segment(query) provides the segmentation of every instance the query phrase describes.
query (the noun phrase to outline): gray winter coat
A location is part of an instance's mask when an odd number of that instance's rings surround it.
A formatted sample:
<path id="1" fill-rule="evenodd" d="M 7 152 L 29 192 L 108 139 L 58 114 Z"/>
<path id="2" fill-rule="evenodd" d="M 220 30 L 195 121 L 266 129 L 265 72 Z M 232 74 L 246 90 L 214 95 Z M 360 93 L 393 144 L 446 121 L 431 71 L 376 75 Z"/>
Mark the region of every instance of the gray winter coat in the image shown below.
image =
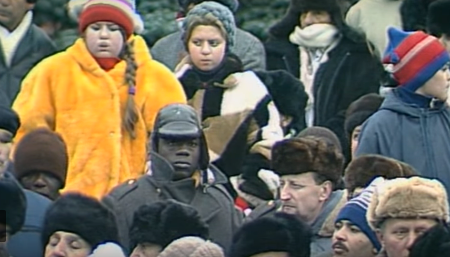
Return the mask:
<path id="1" fill-rule="evenodd" d="M 256 37 L 249 33 L 240 29 L 236 29 L 236 37 L 235 44 L 230 49 L 231 52 L 238 56 L 243 63 L 245 70 L 265 70 L 266 67 L 265 52 L 263 44 Z M 170 70 L 174 71 L 177 65 L 185 55 L 187 55 L 182 39 L 182 33 L 179 31 L 164 37 L 156 42 L 154 46 L 151 49 L 152 58 L 166 65 Z"/>
<path id="2" fill-rule="evenodd" d="M 173 169 L 170 163 L 165 160 L 156 153 L 152 153 L 152 175 L 145 175 L 136 180 L 130 180 L 112 190 L 102 201 L 114 210 L 117 216 L 119 227 L 119 234 L 122 245 L 126 248 L 130 248 L 129 235 L 129 230 L 131 226 L 134 213 L 140 206 L 168 199 L 173 199 L 186 204 L 190 205 L 196 209 L 209 227 L 209 233 L 212 240 L 220 245 L 227 250 L 231 244 L 232 236 L 237 229 L 241 224 L 243 217 L 234 206 L 233 200 L 222 185 L 227 182 L 226 176 L 212 166 L 210 170 L 214 177 L 214 183 L 200 186 L 195 188 L 193 179 L 186 179 L 179 181 L 168 181 L 168 174 L 173 174 Z"/>
<path id="3" fill-rule="evenodd" d="M 414 167 L 421 176 L 431 178 L 437 178 L 443 183 L 447 190 L 450 194 L 450 110 L 448 106 L 443 104 L 436 108 L 429 108 L 425 109 L 416 107 L 408 104 L 402 101 L 397 94 L 395 89 L 388 94 L 379 111 L 374 114 L 367 120 L 363 126 L 356 154 L 357 157 L 365 154 L 378 154 L 393 158 L 407 163 Z"/>

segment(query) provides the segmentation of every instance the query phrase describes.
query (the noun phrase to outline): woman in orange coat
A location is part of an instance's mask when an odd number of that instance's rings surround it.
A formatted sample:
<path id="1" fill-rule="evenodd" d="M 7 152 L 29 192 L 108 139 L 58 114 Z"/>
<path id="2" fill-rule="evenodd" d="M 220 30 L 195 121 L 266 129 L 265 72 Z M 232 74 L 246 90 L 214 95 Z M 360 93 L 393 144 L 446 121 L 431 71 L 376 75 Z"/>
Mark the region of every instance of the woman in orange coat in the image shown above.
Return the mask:
<path id="1" fill-rule="evenodd" d="M 133 10 L 129 0 L 91 0 L 86 3 L 80 16 L 79 27 L 82 37 L 65 51 L 50 57 L 38 64 L 23 81 L 22 88 L 12 108 L 19 114 L 22 124 L 15 139 L 15 143 L 28 132 L 39 127 L 46 127 L 61 134 L 67 144 L 69 159 L 69 165 L 65 191 L 78 191 L 99 198 L 108 193 L 112 188 L 128 179 L 137 177 L 145 172 L 146 142 L 156 115 L 160 108 L 171 103 L 185 103 L 186 99 L 183 89 L 174 75 L 161 64 L 151 59 L 149 50 L 142 38 L 138 36 L 133 36 Z"/>

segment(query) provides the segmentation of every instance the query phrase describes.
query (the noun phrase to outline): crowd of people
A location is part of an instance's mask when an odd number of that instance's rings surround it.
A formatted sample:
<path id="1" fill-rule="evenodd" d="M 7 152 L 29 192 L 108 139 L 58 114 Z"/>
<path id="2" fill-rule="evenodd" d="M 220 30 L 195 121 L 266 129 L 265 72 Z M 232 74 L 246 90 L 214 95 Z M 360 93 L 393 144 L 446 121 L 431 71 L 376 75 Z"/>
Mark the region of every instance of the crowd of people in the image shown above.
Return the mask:
<path id="1" fill-rule="evenodd" d="M 266 43 L 236 26 L 235 13 L 239 7 L 238 0 L 179 0 L 179 31 L 161 38 L 151 49 L 142 35 L 144 25 L 133 0 L 69 0 L 66 14 L 78 22 L 79 38 L 65 50 L 57 52 L 47 32 L 33 22 L 33 9 L 38 0 L 0 0 L 0 248 L 0 257 L 347 257 L 450 257 L 450 108 L 449 104 L 450 70 L 450 0 L 291 0 L 285 15 L 275 24 L 267 24 L 270 36 Z"/>

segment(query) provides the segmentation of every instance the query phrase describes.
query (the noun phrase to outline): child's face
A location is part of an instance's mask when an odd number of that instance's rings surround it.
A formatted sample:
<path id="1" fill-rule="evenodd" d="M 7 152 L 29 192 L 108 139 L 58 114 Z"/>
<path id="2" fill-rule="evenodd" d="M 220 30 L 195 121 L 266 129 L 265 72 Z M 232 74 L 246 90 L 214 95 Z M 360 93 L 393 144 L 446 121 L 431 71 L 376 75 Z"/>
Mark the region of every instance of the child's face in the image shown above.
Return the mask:
<path id="1" fill-rule="evenodd" d="M 442 101 L 446 101 L 448 97 L 448 91 L 450 83 L 450 75 L 449 70 L 447 66 L 444 66 L 442 69 L 437 72 L 436 73 L 431 79 L 426 82 L 424 86 L 423 86 L 417 90 L 417 93 L 434 97 Z"/>

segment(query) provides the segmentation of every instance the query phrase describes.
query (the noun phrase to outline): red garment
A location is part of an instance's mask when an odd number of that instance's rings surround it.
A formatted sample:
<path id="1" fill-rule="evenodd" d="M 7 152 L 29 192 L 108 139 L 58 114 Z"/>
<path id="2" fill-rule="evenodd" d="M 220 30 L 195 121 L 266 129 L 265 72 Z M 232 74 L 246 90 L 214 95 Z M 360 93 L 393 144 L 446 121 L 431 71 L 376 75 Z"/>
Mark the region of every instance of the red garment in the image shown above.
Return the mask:
<path id="1" fill-rule="evenodd" d="M 250 208 L 247 202 L 242 198 L 238 196 L 235 201 L 235 206 L 241 210 L 243 212 L 247 209 L 249 209 Z"/>
<path id="2" fill-rule="evenodd" d="M 96 58 L 95 56 L 95 59 L 99 65 L 103 70 L 108 71 L 114 68 L 115 65 L 121 61 L 119 58 L 114 57 L 110 57 Z"/>

